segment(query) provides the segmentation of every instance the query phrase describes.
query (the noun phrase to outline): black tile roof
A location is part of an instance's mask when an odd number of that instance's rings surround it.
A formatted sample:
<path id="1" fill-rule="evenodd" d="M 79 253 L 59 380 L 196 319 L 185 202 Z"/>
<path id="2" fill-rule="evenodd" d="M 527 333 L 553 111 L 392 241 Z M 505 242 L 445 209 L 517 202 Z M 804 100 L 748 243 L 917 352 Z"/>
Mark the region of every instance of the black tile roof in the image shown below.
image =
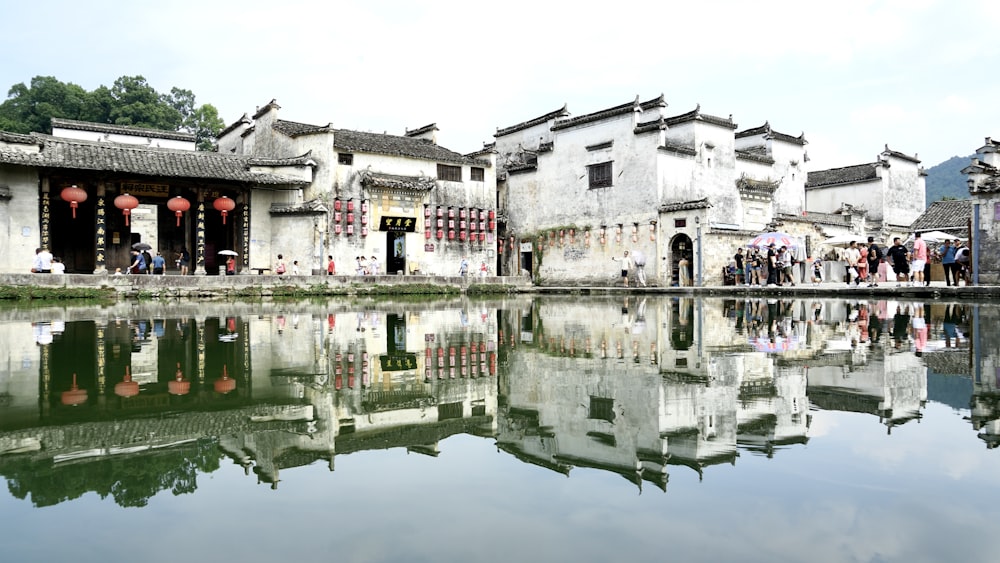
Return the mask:
<path id="1" fill-rule="evenodd" d="M 310 163 L 308 155 L 287 159 L 262 159 L 211 152 L 149 148 L 144 146 L 65 139 L 37 133 L 33 133 L 29 138 L 30 143 L 40 145 L 41 149 L 36 153 L 29 153 L 0 146 L 0 163 L 35 167 L 118 172 L 158 177 L 199 178 L 271 185 L 308 185 L 309 181 L 286 176 L 251 171 L 250 166 L 265 166 L 306 165 Z"/>
<path id="2" fill-rule="evenodd" d="M 196 135 L 190 133 L 122 125 L 106 124 L 73 120 L 53 117 L 51 121 L 52 128 L 59 128 L 100 133 L 144 137 L 151 137 L 190 142 L 196 142 Z"/>
<path id="3" fill-rule="evenodd" d="M 565 117 L 570 115 L 565 103 L 561 108 L 538 117 L 519 123 L 515 125 L 503 128 L 498 128 L 494 136 L 496 138 L 536 126 L 558 118 Z"/>
<path id="4" fill-rule="evenodd" d="M 698 104 L 695 109 L 689 112 L 675 116 L 666 118 L 666 122 L 668 126 L 673 126 L 692 121 L 700 121 L 722 127 L 735 130 L 738 126 L 732 121 L 731 116 L 727 118 L 723 118 L 702 113 L 700 109 L 700 104 Z"/>
<path id="5" fill-rule="evenodd" d="M 273 125 L 274 129 L 291 137 L 295 137 L 303 135 L 332 133 L 334 137 L 333 142 L 334 149 L 340 152 L 355 152 L 381 154 L 392 156 L 401 156 L 426 160 L 483 167 L 490 167 L 489 160 L 472 158 L 444 148 L 427 139 L 333 128 L 331 125 L 319 126 L 277 119 Z M 432 124 L 410 133 L 414 134 L 424 130 L 436 129 L 436 125 Z"/>
<path id="6" fill-rule="evenodd" d="M 659 212 L 667 212 L 687 210 L 710 208 L 712 206 L 707 198 L 702 198 L 704 199 L 680 202 L 667 203 L 659 207 Z"/>
<path id="7" fill-rule="evenodd" d="M 235 129 L 239 126 L 245 124 L 250 126 L 253 122 L 248 115 L 249 114 L 244 113 L 241 117 L 233 123 L 222 130 L 218 135 L 219 139 Z"/>
<path id="8" fill-rule="evenodd" d="M 767 121 L 761 126 L 735 133 L 735 138 L 741 138 L 759 135 L 764 135 L 766 139 L 772 139 L 803 146 L 807 143 L 803 133 L 798 137 L 778 132 L 773 130 Z"/>
<path id="9" fill-rule="evenodd" d="M 0 142 L 8 143 L 29 145 L 34 144 L 40 144 L 37 139 L 27 134 L 11 133 L 13 132 L 0 131 Z"/>
<path id="10" fill-rule="evenodd" d="M 395 156 L 401 156 L 440 162 L 444 162 L 482 167 L 491 167 L 490 161 L 485 159 L 474 159 L 444 148 L 426 139 L 354 131 L 343 129 L 335 129 L 334 134 L 334 140 L 333 145 L 336 150 L 350 152 L 364 152 Z"/>
<path id="11" fill-rule="evenodd" d="M 885 149 L 881 155 L 890 156 L 919 164 L 921 162 L 915 155 L 911 156 L 898 151 L 892 150 L 885 144 Z"/>
<path id="12" fill-rule="evenodd" d="M 735 151 L 737 159 L 749 160 L 766 164 L 774 164 L 774 159 L 767 154 L 765 147 L 748 147 L 750 148 L 737 150 Z"/>
<path id="13" fill-rule="evenodd" d="M 620 115 L 635 112 L 639 112 L 658 107 L 666 107 L 666 103 L 662 94 L 658 97 L 644 102 L 639 102 L 638 95 L 634 101 L 609 108 L 588 114 L 556 121 L 551 128 L 554 131 L 573 127 L 588 123 L 608 119 Z"/>
<path id="14" fill-rule="evenodd" d="M 360 177 L 361 184 L 367 187 L 371 187 L 398 190 L 423 191 L 431 191 L 436 185 L 435 178 L 414 176 L 407 176 L 364 171 Z"/>
<path id="15" fill-rule="evenodd" d="M 695 147 L 668 142 L 658 148 L 658 150 L 668 152 L 690 156 L 695 156 L 696 154 Z"/>
<path id="16" fill-rule="evenodd" d="M 270 214 L 275 215 L 310 215 L 328 213 L 327 207 L 319 200 L 315 199 L 301 203 L 272 203 L 269 210 Z"/>
<path id="17" fill-rule="evenodd" d="M 972 214 L 972 205 L 971 200 L 941 200 L 932 203 L 911 225 L 911 229 L 915 231 L 942 230 L 946 231 L 958 229 L 966 229 Z"/>
<path id="18" fill-rule="evenodd" d="M 878 163 L 868 163 L 863 164 L 810 172 L 807 174 L 806 189 L 820 187 L 825 187 L 844 184 L 866 182 L 878 179 L 877 168 L 883 164 Z"/>

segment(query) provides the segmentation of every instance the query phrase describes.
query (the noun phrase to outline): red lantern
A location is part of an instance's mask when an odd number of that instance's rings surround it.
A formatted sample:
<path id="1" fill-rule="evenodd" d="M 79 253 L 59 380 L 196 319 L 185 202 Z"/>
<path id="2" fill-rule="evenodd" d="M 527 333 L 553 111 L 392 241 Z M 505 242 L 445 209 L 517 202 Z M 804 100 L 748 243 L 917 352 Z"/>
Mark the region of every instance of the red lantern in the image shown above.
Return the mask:
<path id="1" fill-rule="evenodd" d="M 349 213 L 354 211 L 354 204 L 353 200 L 348 200 L 347 203 L 347 210 Z"/>
<path id="2" fill-rule="evenodd" d="M 455 217 L 455 213 L 454 208 L 450 207 L 448 209 L 448 215 L 450 219 L 453 219 Z"/>
<path id="3" fill-rule="evenodd" d="M 334 228 L 335 233 L 336 235 L 340 235 L 342 232 L 342 227 L 340 224 L 336 224 Z"/>
<path id="4" fill-rule="evenodd" d="M 170 380 L 168 383 L 168 393 L 174 395 L 187 395 L 190 391 L 191 382 L 185 379 L 179 363 L 177 363 L 177 368 L 174 380 Z"/>
<path id="5" fill-rule="evenodd" d="M 492 221 L 495 219 L 495 212 L 494 210 L 490 210 L 488 213 L 488 218 L 491 222 Z"/>
<path id="6" fill-rule="evenodd" d="M 495 229 L 495 222 L 491 220 L 488 225 L 490 231 L 494 231 Z"/>
<path id="7" fill-rule="evenodd" d="M 353 224 L 348 224 L 347 227 L 347 232 L 346 230 L 347 235 L 353 235 L 354 233 L 354 229 Z"/>
<path id="8" fill-rule="evenodd" d="M 86 201 L 87 197 L 86 191 L 74 185 L 63 189 L 60 195 L 63 200 L 70 203 L 73 218 L 76 219 L 76 209 L 78 208 L 78 204 Z"/>
<path id="9" fill-rule="evenodd" d="M 361 232 L 361 236 L 367 236 L 368 234 L 368 230 L 367 226 L 362 226 Z"/>
<path id="10" fill-rule="evenodd" d="M 439 206 L 438 208 L 437 206 L 437 211 L 436 213 L 437 217 L 442 217 L 443 215 L 443 208 Z"/>
<path id="11" fill-rule="evenodd" d="M 485 240 L 485 232 L 480 232 L 479 235 L 479 240 L 480 242 L 484 242 Z"/>
<path id="12" fill-rule="evenodd" d="M 177 227 L 179 227 L 182 214 L 190 209 L 190 202 L 186 199 L 180 196 L 177 196 L 168 200 L 167 205 L 168 209 L 175 212 L 177 223 Z"/>
<path id="13" fill-rule="evenodd" d="M 355 217 L 354 213 L 350 212 L 349 211 L 346 217 L 347 221 L 349 225 L 354 223 L 354 217 Z"/>
<path id="14" fill-rule="evenodd" d="M 214 390 L 221 394 L 226 394 L 236 390 L 236 380 L 229 378 L 226 365 L 224 363 L 222 377 L 218 379 L 214 382 Z"/>
<path id="15" fill-rule="evenodd" d="M 459 237 L 461 241 L 465 241 L 466 239 L 466 231 L 462 230 L 463 231 L 459 231 Z"/>
<path id="16" fill-rule="evenodd" d="M 86 403 L 89 395 L 85 389 L 80 389 L 77 384 L 77 376 L 74 372 L 72 379 L 72 384 L 70 389 L 61 393 L 61 403 L 68 406 L 77 406 Z"/>
<path id="17" fill-rule="evenodd" d="M 139 384 L 132 380 L 128 366 L 126 366 L 125 374 L 123 380 L 115 385 L 115 389 L 114 390 L 115 394 L 124 398 L 133 397 L 139 394 Z"/>
<path id="18" fill-rule="evenodd" d="M 448 239 L 450 240 L 454 240 L 455 236 L 455 231 L 452 229 L 451 228 L 448 232 Z"/>
<path id="19" fill-rule="evenodd" d="M 235 201 L 224 195 L 214 200 L 213 206 L 216 210 L 221 212 L 223 220 L 223 224 L 226 224 L 226 220 L 227 214 L 235 208 Z"/>
<path id="20" fill-rule="evenodd" d="M 427 228 L 426 227 L 424 231 L 425 233 L 425 239 L 430 239 L 431 237 L 431 229 Z"/>
<path id="21" fill-rule="evenodd" d="M 444 235 L 444 231 L 440 229 L 438 229 L 436 235 L 437 239 L 442 239 Z"/>
<path id="22" fill-rule="evenodd" d="M 126 193 L 115 197 L 114 203 L 116 207 L 123 210 L 123 214 L 125 217 L 125 225 L 129 227 L 129 217 L 132 209 L 135 209 L 138 205 L 138 199 Z"/>
<path id="23" fill-rule="evenodd" d="M 342 208 L 342 201 L 339 199 L 335 199 L 334 203 L 334 207 L 335 211 L 339 212 Z"/>
<path id="24" fill-rule="evenodd" d="M 425 206 L 425 208 L 424 213 L 425 217 L 430 217 L 431 213 L 431 210 L 429 206 Z"/>

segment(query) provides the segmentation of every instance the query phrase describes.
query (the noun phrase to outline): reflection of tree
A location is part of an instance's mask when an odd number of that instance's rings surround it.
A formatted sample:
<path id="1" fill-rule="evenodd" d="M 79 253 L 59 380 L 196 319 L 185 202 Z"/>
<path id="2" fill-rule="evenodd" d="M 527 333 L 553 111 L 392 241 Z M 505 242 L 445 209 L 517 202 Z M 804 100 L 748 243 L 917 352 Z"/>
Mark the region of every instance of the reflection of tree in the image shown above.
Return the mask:
<path id="1" fill-rule="evenodd" d="M 1 468 L 7 480 L 10 493 L 17 498 L 26 499 L 30 494 L 35 507 L 49 506 L 80 497 L 89 492 L 94 492 L 104 498 L 110 495 L 120 507 L 142 507 L 158 492 L 169 489 L 175 495 L 193 493 L 197 487 L 197 473 L 214 473 L 220 466 L 221 452 L 216 441 L 205 439 L 195 443 L 167 450 L 109 457 L 55 465 L 49 460 L 42 461 L 24 460 L 6 464 Z"/>

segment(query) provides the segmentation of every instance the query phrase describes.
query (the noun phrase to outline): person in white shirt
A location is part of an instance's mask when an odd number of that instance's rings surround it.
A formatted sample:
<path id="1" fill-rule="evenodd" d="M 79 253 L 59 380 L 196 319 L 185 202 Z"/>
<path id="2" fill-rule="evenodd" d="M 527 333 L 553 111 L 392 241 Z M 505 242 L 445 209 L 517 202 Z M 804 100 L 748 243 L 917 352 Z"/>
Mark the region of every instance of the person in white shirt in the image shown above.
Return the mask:
<path id="1" fill-rule="evenodd" d="M 857 247 L 856 241 L 851 241 L 844 254 L 846 258 L 846 267 L 848 275 L 847 285 L 850 286 L 852 281 L 859 284 L 861 280 L 858 277 L 857 265 L 861 257 L 860 251 Z"/>
<path id="2" fill-rule="evenodd" d="M 46 247 L 41 247 L 36 249 L 36 254 L 31 271 L 34 273 L 51 273 L 51 265 L 53 257 Z"/>
<path id="3" fill-rule="evenodd" d="M 53 258 L 51 264 L 51 274 L 65 274 L 65 266 L 62 262 L 60 258 Z"/>
<path id="4" fill-rule="evenodd" d="M 370 275 L 379 275 L 379 263 L 376 256 L 372 255 L 368 267 Z"/>

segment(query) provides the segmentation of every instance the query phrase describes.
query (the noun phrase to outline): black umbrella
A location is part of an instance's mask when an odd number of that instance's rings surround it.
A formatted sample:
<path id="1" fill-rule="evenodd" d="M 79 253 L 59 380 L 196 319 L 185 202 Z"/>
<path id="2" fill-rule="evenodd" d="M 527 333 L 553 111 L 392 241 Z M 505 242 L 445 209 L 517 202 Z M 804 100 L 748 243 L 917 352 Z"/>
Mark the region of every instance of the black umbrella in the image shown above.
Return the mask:
<path id="1" fill-rule="evenodd" d="M 150 250 L 153 248 L 147 243 L 143 242 L 139 242 L 132 245 L 132 248 L 139 251 L 145 251 Z"/>

